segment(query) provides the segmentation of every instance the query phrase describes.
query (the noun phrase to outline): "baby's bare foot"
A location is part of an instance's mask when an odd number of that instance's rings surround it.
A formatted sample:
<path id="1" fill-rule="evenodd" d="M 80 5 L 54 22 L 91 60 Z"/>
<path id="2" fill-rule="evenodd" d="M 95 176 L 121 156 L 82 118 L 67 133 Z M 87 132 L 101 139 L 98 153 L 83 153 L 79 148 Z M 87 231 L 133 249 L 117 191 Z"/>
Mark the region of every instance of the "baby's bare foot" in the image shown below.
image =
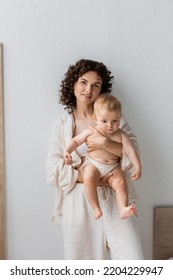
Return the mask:
<path id="1" fill-rule="evenodd" d="M 102 212 L 100 208 L 98 207 L 93 209 L 94 213 L 94 216 L 96 220 L 98 219 L 102 216 Z"/>
<path id="2" fill-rule="evenodd" d="M 131 206 L 125 207 L 120 211 L 120 217 L 121 219 L 125 219 L 133 215 L 136 215 L 137 217 L 137 211 L 135 206 L 133 205 L 129 205 Z"/>

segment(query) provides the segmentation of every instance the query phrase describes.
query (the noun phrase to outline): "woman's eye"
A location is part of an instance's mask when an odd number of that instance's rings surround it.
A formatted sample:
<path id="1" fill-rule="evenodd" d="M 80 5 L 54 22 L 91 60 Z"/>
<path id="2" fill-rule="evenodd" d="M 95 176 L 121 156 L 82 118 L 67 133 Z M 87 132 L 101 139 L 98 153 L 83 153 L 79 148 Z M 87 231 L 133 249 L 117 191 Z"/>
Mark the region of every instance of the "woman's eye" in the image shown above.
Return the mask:
<path id="1" fill-rule="evenodd" d="M 95 83 L 94 87 L 99 88 L 100 88 L 100 85 L 96 84 Z"/>

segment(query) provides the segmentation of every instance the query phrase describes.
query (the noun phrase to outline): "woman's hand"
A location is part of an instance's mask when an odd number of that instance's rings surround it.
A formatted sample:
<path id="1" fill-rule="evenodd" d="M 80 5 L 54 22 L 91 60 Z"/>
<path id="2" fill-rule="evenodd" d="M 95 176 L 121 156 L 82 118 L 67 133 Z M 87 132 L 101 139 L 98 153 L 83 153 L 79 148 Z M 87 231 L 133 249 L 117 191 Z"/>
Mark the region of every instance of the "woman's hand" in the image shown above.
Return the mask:
<path id="1" fill-rule="evenodd" d="M 87 138 L 86 143 L 88 149 L 88 153 L 89 152 L 96 150 L 102 149 L 107 151 L 117 156 L 118 157 L 122 157 L 122 144 L 112 140 L 103 135 L 103 134 L 96 129 L 94 129 L 94 133 L 90 136 Z"/>
<path id="2" fill-rule="evenodd" d="M 94 150 L 105 149 L 106 144 L 108 140 L 109 139 L 100 132 L 96 129 L 95 129 L 93 134 L 88 137 L 86 142 L 88 150 L 88 152 L 90 152 Z"/>
<path id="3" fill-rule="evenodd" d="M 98 184 L 98 186 L 100 186 L 111 187 L 109 183 L 108 184 L 108 180 L 114 175 L 112 174 L 114 173 L 110 172 L 107 174 L 102 178 L 100 180 Z"/>

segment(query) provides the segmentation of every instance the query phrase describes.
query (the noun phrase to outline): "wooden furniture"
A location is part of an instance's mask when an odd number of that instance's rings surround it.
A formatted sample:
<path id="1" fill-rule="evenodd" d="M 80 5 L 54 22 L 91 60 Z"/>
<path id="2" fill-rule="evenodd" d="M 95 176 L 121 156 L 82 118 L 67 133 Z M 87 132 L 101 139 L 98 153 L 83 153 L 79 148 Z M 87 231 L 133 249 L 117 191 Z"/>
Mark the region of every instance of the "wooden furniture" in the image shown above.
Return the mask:
<path id="1" fill-rule="evenodd" d="M 3 146 L 3 53 L 2 44 L 0 44 L 0 260 L 5 259 L 5 229 L 4 208 L 4 165 Z"/>
<path id="2" fill-rule="evenodd" d="M 154 238 L 153 242 L 154 246 L 154 252 L 153 258 L 156 260 L 165 260 L 171 258 L 173 258 L 173 207 L 158 207 L 154 208 L 154 234 L 153 238 Z"/>

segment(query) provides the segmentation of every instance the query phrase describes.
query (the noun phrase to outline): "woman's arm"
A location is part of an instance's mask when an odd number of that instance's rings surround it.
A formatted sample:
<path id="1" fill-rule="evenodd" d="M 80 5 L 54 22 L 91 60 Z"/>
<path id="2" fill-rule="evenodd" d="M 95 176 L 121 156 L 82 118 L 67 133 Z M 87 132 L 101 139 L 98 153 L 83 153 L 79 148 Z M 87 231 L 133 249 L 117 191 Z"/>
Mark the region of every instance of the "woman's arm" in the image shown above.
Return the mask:
<path id="1" fill-rule="evenodd" d="M 138 155 L 140 159 L 140 152 L 138 144 L 136 137 L 136 136 L 133 132 L 129 125 L 123 115 L 120 122 L 120 128 L 125 132 L 126 132 L 130 139 L 133 145 L 133 147 Z M 131 163 L 131 162 L 126 155 L 123 149 L 123 154 L 121 166 L 123 171 L 131 171 L 132 164 Z"/>
<path id="2" fill-rule="evenodd" d="M 97 130 L 94 134 L 88 137 L 86 142 L 88 149 L 89 153 L 90 152 L 94 150 L 102 149 L 106 150 L 111 153 L 117 155 L 119 157 L 123 156 L 122 155 L 122 144 L 111 140 L 109 139 L 100 132 Z"/>
<path id="3" fill-rule="evenodd" d="M 135 149 L 138 154 L 139 152 L 139 150 L 137 141 L 136 136 L 130 127 L 128 123 L 124 117 L 123 115 L 120 122 L 120 129 L 122 129 L 129 137 L 131 141 L 132 142 Z"/>
<path id="4" fill-rule="evenodd" d="M 128 157 L 133 165 L 134 169 L 132 176 L 131 174 L 131 179 L 135 180 L 140 178 L 141 176 L 141 169 L 142 169 L 140 160 L 136 152 L 130 139 L 127 134 L 123 131 L 121 129 L 121 135 L 122 139 L 123 149 L 125 153 Z"/>
<path id="5" fill-rule="evenodd" d="M 70 191 L 73 187 L 74 186 L 76 181 L 77 181 L 78 171 L 71 166 L 68 166 L 64 164 L 63 154 L 64 146 L 64 140 L 69 139 L 69 135 L 64 135 L 64 126 L 65 124 L 63 118 L 59 118 L 54 124 L 52 128 L 52 132 L 51 134 L 49 146 L 46 163 L 46 170 L 47 184 L 52 185 L 62 189 L 66 193 Z M 66 131 L 69 133 L 70 129 Z"/>
<path id="6" fill-rule="evenodd" d="M 123 158 L 122 163 L 122 169 L 125 170 L 129 169 L 131 167 L 131 163 L 123 151 L 122 144 L 118 143 L 107 138 L 98 131 L 95 134 L 88 137 L 87 142 L 86 141 L 89 153 L 90 151 L 100 149 L 104 149 L 118 156 Z M 124 117 L 123 115 L 120 122 L 120 128 L 127 133 L 132 143 L 134 148 L 138 155 L 139 156 L 140 156 L 140 152 L 136 138 L 135 134 L 134 134 Z"/>

